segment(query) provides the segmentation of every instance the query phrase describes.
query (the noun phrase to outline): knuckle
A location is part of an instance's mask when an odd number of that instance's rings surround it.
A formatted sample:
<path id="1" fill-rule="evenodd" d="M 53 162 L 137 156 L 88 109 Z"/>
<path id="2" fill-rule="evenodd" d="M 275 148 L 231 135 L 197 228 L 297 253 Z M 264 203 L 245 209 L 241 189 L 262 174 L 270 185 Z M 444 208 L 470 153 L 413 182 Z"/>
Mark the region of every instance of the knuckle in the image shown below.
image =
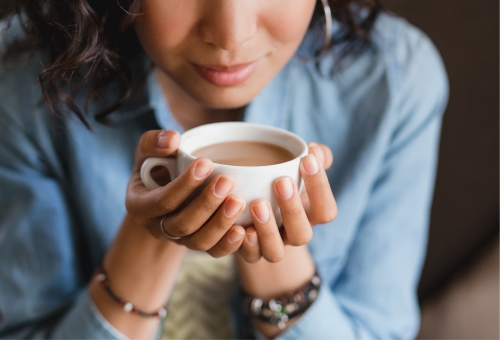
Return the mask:
<path id="1" fill-rule="evenodd" d="M 299 217 L 304 214 L 304 208 L 301 206 L 303 205 L 295 204 L 287 208 L 286 213 L 288 215 L 292 218 L 295 219 Z"/>
<path id="2" fill-rule="evenodd" d="M 204 193 L 204 194 L 201 198 L 200 196 L 199 208 L 205 211 L 213 211 L 217 209 L 220 204 L 215 198 L 210 195 L 206 193 Z"/>
<path id="3" fill-rule="evenodd" d="M 127 212 L 132 213 L 135 211 L 135 205 L 132 200 L 127 197 L 127 198 L 125 202 L 125 208 Z"/>
<path id="4" fill-rule="evenodd" d="M 259 238 L 260 239 L 270 239 L 275 238 L 275 234 L 277 233 L 277 229 L 269 228 L 259 228 L 258 232 Z"/>
<path id="5" fill-rule="evenodd" d="M 163 212 L 166 214 L 173 212 L 175 209 L 175 207 L 169 202 L 164 201 L 160 201 L 158 204 L 158 207 L 161 209 L 159 210 Z"/>
<path id="6" fill-rule="evenodd" d="M 199 238 L 191 238 L 188 243 L 188 248 L 193 249 L 191 250 L 207 251 L 211 248 L 208 244 Z"/>
<path id="7" fill-rule="evenodd" d="M 172 212 L 176 208 L 173 204 L 172 200 L 166 195 L 159 195 L 156 203 L 161 210 L 167 213 Z"/>
<path id="8" fill-rule="evenodd" d="M 311 227 L 305 231 L 300 233 L 289 236 L 289 244 L 293 246 L 299 246 L 304 245 L 308 243 L 312 240 L 313 235 Z"/>
<path id="9" fill-rule="evenodd" d="M 328 223 L 334 220 L 335 220 L 338 215 L 338 210 L 334 208 L 330 208 L 328 209 L 322 210 L 322 212 L 318 218 L 316 218 L 317 224 L 321 224 Z"/>
<path id="10" fill-rule="evenodd" d="M 324 223 L 330 222 L 336 219 L 338 215 L 338 210 L 336 209 L 331 209 L 325 219 L 325 221 Z"/>
<path id="11" fill-rule="evenodd" d="M 261 259 L 262 255 L 257 251 L 252 251 L 244 248 L 240 248 L 240 253 L 242 257 L 246 262 L 251 263 L 255 263 L 259 261 Z"/>
<path id="12" fill-rule="evenodd" d="M 331 190 L 330 186 L 329 185 L 325 185 L 321 179 L 320 181 L 316 182 L 312 187 L 314 194 L 318 197 L 324 197 L 330 194 Z"/>
<path id="13" fill-rule="evenodd" d="M 148 150 L 151 144 L 151 140 L 156 133 L 156 131 L 150 130 L 151 131 L 147 131 L 141 135 L 139 142 L 138 147 L 142 154 L 147 154 L 148 152 Z"/>
<path id="14" fill-rule="evenodd" d="M 164 228 L 167 233 L 173 236 L 179 236 L 183 237 L 188 235 L 190 234 L 188 228 L 187 229 L 188 224 L 184 220 L 179 217 L 179 213 L 174 215 L 170 215 L 165 219 L 164 224 Z"/>
<path id="15" fill-rule="evenodd" d="M 245 259 L 246 262 L 250 263 L 254 263 L 258 262 L 261 258 L 261 255 L 251 255 L 246 258 Z"/>
<path id="16" fill-rule="evenodd" d="M 194 175 L 194 171 L 190 171 L 189 167 L 183 171 L 176 179 L 177 180 L 176 182 L 180 188 L 186 191 L 192 190 L 192 189 L 197 187 L 198 186 L 198 182 L 195 177 Z"/>
<path id="17" fill-rule="evenodd" d="M 226 243 L 223 242 L 215 247 L 217 247 L 217 258 L 220 257 L 227 255 L 235 251 L 234 247 Z"/>
<path id="18" fill-rule="evenodd" d="M 182 222 L 181 222 L 174 224 L 170 224 L 168 227 L 169 231 L 167 232 L 173 236 L 177 236 L 184 237 L 190 235 L 193 231 L 189 228 L 189 224 Z"/>
<path id="19" fill-rule="evenodd" d="M 264 255 L 264 256 L 267 261 L 271 263 L 277 263 L 283 260 L 284 258 L 284 253 L 282 252 L 277 252 L 279 253 L 275 253 L 267 255 L 268 256 Z"/>
<path id="20" fill-rule="evenodd" d="M 233 225 L 227 222 L 225 223 L 221 221 L 219 222 L 215 222 L 214 225 L 216 231 L 213 231 L 216 233 L 221 232 L 225 232 Z"/>
<path id="21" fill-rule="evenodd" d="M 132 191 L 134 190 L 127 189 L 127 192 L 125 202 L 125 207 L 127 212 L 138 213 L 139 213 L 141 209 L 140 210 L 139 204 L 140 200 L 138 200 L 137 194 Z"/>
<path id="22" fill-rule="evenodd" d="M 224 256 L 224 254 L 222 254 L 217 248 L 217 250 L 213 248 L 210 249 L 206 251 L 208 254 L 214 258 L 220 258 Z"/>

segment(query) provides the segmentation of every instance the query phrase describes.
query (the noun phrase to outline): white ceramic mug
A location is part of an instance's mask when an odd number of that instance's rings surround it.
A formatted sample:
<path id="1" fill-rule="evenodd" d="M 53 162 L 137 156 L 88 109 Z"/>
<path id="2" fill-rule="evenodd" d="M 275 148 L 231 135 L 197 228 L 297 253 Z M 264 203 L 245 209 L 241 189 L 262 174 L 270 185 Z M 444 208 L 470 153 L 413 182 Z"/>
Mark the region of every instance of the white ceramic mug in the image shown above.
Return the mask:
<path id="1" fill-rule="evenodd" d="M 262 166 L 235 166 L 214 163 L 214 168 L 212 173 L 205 182 L 205 186 L 216 176 L 220 174 L 226 174 L 235 180 L 235 186 L 232 193 L 240 196 L 248 203 L 235 223 L 246 227 L 253 224 L 249 209 L 249 204 L 256 199 L 264 199 L 269 201 L 275 215 L 278 225 L 282 224 L 281 214 L 274 195 L 273 182 L 281 176 L 288 176 L 295 180 L 300 190 L 302 186 L 302 180 L 299 169 L 301 159 L 308 154 L 308 148 L 306 142 L 298 136 L 288 131 L 270 126 L 240 122 L 223 122 L 203 125 L 185 132 L 181 137 L 179 148 L 174 156 L 163 158 L 152 157 L 145 160 L 141 168 L 141 178 L 147 189 L 152 190 L 160 186 L 152 179 L 150 172 L 153 168 L 159 166 L 165 167 L 169 170 L 171 178 L 175 178 L 191 164 L 196 158 L 191 154 L 200 148 L 219 143 L 239 141 L 249 141 L 269 143 L 283 148 L 291 152 L 296 158 L 284 163 Z"/>

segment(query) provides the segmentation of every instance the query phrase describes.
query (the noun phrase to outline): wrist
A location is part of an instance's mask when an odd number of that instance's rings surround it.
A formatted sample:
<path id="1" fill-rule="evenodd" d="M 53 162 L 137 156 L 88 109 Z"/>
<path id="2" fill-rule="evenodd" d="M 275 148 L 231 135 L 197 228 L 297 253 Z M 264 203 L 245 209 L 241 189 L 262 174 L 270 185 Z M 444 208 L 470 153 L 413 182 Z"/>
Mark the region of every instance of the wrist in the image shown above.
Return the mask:
<path id="1" fill-rule="evenodd" d="M 305 312 L 316 299 L 320 290 L 321 282 L 320 275 L 316 272 L 312 279 L 299 289 L 293 293 L 284 295 L 280 297 L 276 297 L 267 301 L 247 294 L 246 292 L 243 292 L 244 308 L 245 312 L 255 321 L 259 320 L 272 325 L 277 326 L 280 330 L 284 330 L 292 319 L 297 317 Z"/>
<path id="2" fill-rule="evenodd" d="M 285 246 L 285 258 L 277 263 L 270 263 L 262 259 L 255 263 L 248 263 L 239 255 L 236 256 L 242 287 L 246 293 L 256 298 L 266 301 L 273 299 L 279 299 L 284 296 L 293 295 L 311 280 L 315 274 L 316 268 L 311 255 L 306 245 L 297 247 Z M 277 325 L 256 319 L 252 322 L 265 337 L 273 338 L 283 331 Z M 286 327 L 290 327 L 300 318 L 301 314 L 289 319 L 286 323 Z"/>
<path id="3" fill-rule="evenodd" d="M 182 262 L 186 248 L 167 239 L 156 239 L 142 226 L 136 225 L 126 216 L 120 229 L 103 262 L 103 267 L 106 271 L 116 293 L 132 301 L 142 301 L 134 303 L 144 309 L 158 309 L 165 301 L 174 283 L 175 276 Z"/>
<path id="4" fill-rule="evenodd" d="M 306 245 L 297 247 L 291 246 L 285 246 L 285 256 L 283 260 L 277 263 L 271 263 L 262 258 L 258 261 L 254 263 L 247 263 L 238 253 L 236 256 L 242 287 L 247 293 L 265 300 L 267 300 L 281 296 L 285 294 L 289 294 L 294 292 L 308 282 L 313 276 L 315 272 L 315 265 L 311 255 Z"/>
<path id="5" fill-rule="evenodd" d="M 134 224 L 130 219 L 126 217 L 107 253 L 103 262 L 103 266 L 107 273 L 110 287 L 116 295 L 132 303 L 136 308 L 146 312 L 158 311 L 166 303 L 174 285 L 176 275 L 181 265 L 185 252 L 185 248 L 171 241 L 155 239 L 144 227 Z M 92 299 L 103 316 L 115 327 L 129 337 L 134 338 L 147 338 L 154 334 L 159 322 L 157 318 L 147 318 L 134 314 L 128 313 L 114 300 L 110 296 L 94 277 L 89 287 Z"/>
<path id="6" fill-rule="evenodd" d="M 112 269 L 107 267 L 113 262 L 113 266 L 123 263 L 129 267 L 134 264 L 138 267 L 148 268 L 152 265 L 162 266 L 167 262 L 171 262 L 171 259 L 182 258 L 187 250 L 187 248 L 165 237 L 156 238 L 142 225 L 138 224 L 128 215 L 126 215 L 120 228 L 103 261 L 103 267 L 107 270 Z M 126 257 L 127 260 L 120 261 L 116 258 L 118 253 L 120 258 Z"/>

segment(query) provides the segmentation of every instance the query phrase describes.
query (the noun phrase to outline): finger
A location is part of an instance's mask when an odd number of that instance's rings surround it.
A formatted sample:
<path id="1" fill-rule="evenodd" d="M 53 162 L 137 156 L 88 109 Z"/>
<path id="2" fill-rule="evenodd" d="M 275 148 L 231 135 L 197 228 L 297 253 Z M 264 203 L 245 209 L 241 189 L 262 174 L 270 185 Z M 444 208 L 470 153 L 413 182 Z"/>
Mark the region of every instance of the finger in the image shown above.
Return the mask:
<path id="1" fill-rule="evenodd" d="M 262 200 L 259 200 L 252 202 L 250 210 L 253 221 L 258 235 L 262 256 L 269 262 L 275 263 L 281 261 L 284 257 L 284 247 L 275 219 L 274 215 L 271 210 L 269 202 Z"/>
<path id="2" fill-rule="evenodd" d="M 146 158 L 151 157 L 165 157 L 175 153 L 180 142 L 180 134 L 174 130 L 151 130 L 144 133 L 140 139 L 135 154 L 135 165 L 134 170 L 138 170 Z"/>
<path id="3" fill-rule="evenodd" d="M 240 196 L 232 195 L 224 201 L 224 203 L 210 219 L 207 223 L 206 223 L 198 230 L 192 234 L 182 238 L 183 244 L 190 249 L 206 251 L 214 247 L 224 236 L 233 225 L 245 206 L 244 201 Z M 227 237 L 229 243 L 235 243 L 237 240 L 232 236 L 237 236 L 230 233 Z M 244 236 L 243 232 L 240 236 L 241 240 Z M 225 242 L 223 245 L 227 245 Z M 221 250 L 223 253 L 224 249 Z"/>
<path id="4" fill-rule="evenodd" d="M 323 151 L 319 146 L 317 143 L 311 142 L 309 143 L 308 144 L 309 150 L 309 154 L 314 154 L 318 159 L 319 163 L 323 166 L 325 165 L 325 156 Z"/>
<path id="5" fill-rule="evenodd" d="M 312 239 L 313 233 L 308 217 L 305 211 L 295 183 L 290 177 L 281 177 L 274 182 L 274 193 L 281 211 L 283 221 L 283 225 L 286 231 L 287 241 L 290 245 L 297 246 L 307 244 Z"/>
<path id="6" fill-rule="evenodd" d="M 203 183 L 213 170 L 213 162 L 206 158 L 199 158 L 192 162 L 180 175 L 165 186 L 149 191 L 145 187 L 138 173 L 135 173 L 132 177 L 128 188 L 126 206 L 129 213 L 151 218 L 165 215 L 179 208 Z"/>
<path id="7" fill-rule="evenodd" d="M 233 179 L 225 175 L 218 175 L 210 182 L 196 198 L 176 213 L 170 215 L 164 220 L 165 229 L 168 233 L 174 236 L 185 236 L 193 233 L 206 223 L 221 205 L 234 188 L 235 183 Z M 238 210 L 234 210 L 237 203 L 244 205 L 243 199 L 233 195 L 234 202 L 230 201 L 225 203 L 225 210 L 229 209 L 233 219 Z M 231 223 L 227 228 L 233 224 Z"/>
<path id="8" fill-rule="evenodd" d="M 320 167 L 318 160 L 315 155 L 309 154 L 302 159 L 300 166 L 300 171 L 304 181 L 308 197 L 310 202 L 309 207 L 306 211 L 309 220 L 312 225 L 326 223 L 332 221 L 337 215 L 337 207 L 325 170 Z"/>
<path id="9" fill-rule="evenodd" d="M 312 142 L 308 144 L 310 147 L 310 153 L 312 153 L 316 155 L 319 161 L 322 165 L 324 169 L 329 169 L 333 163 L 334 157 L 333 159 L 333 154 L 331 150 L 328 146 Z"/>
<path id="10" fill-rule="evenodd" d="M 241 226 L 237 225 L 233 225 L 226 234 L 217 244 L 206 252 L 215 258 L 219 258 L 230 254 L 235 252 L 240 249 L 241 245 L 244 241 L 245 233 L 245 229 Z"/>
<path id="11" fill-rule="evenodd" d="M 250 263 L 254 263 L 260 260 L 262 256 L 261 253 L 257 231 L 254 226 L 246 228 L 246 235 L 242 244 L 240 248 L 239 247 L 239 252 L 242 257 L 245 261 Z"/>

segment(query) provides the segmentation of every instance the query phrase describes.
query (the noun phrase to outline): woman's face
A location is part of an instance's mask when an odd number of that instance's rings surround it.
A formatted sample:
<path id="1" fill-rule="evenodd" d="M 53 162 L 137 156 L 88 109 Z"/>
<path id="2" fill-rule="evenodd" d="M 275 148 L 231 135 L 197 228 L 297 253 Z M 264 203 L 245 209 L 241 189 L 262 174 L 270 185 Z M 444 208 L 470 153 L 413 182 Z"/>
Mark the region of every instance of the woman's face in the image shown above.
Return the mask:
<path id="1" fill-rule="evenodd" d="M 142 0 L 141 15 L 136 19 L 135 28 L 142 46 L 160 71 L 164 72 L 175 84 L 192 98 L 204 106 L 212 108 L 234 108 L 243 106 L 250 102 L 279 71 L 293 55 L 300 43 L 308 27 L 314 8 L 316 0 Z"/>

